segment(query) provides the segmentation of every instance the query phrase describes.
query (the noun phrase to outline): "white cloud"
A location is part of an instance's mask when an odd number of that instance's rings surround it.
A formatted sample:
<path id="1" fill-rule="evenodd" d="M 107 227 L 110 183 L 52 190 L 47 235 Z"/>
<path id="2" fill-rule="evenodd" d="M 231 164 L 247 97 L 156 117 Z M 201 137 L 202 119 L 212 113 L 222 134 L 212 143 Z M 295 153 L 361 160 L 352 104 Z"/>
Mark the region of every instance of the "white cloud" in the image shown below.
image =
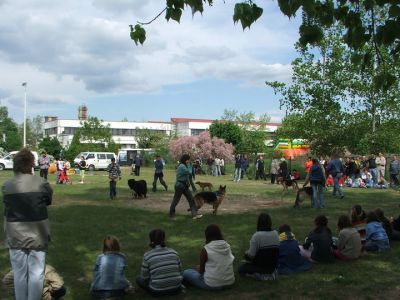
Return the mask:
<path id="1" fill-rule="evenodd" d="M 166 5 L 164 1 L 99 0 L 87 1 L 70 0 L 62 2 L 50 0 L 31 1 L 19 0 L 8 1 L 0 0 L 2 15 L 0 22 L 0 97 L 15 109 L 19 110 L 22 90 L 19 83 L 28 80 L 29 94 L 36 107 L 42 108 L 48 103 L 59 105 L 67 103 L 74 104 L 84 97 L 110 94 L 155 93 L 170 85 L 194 82 L 205 79 L 228 80 L 239 86 L 265 87 L 265 80 L 289 81 L 291 70 L 289 63 L 293 54 L 293 43 L 297 35 L 295 30 L 288 29 L 288 22 L 276 9 L 276 3 L 264 3 L 264 16 L 252 26 L 251 30 L 242 31 L 240 24 L 234 26 L 232 20 L 233 2 L 215 2 L 214 7 L 205 7 L 204 15 L 196 14 L 193 19 L 190 11 L 186 9 L 180 25 L 173 21 L 167 23 L 163 16 L 147 27 L 148 36 L 144 46 L 135 46 L 129 37 L 129 25 L 137 20 L 149 21 Z"/>

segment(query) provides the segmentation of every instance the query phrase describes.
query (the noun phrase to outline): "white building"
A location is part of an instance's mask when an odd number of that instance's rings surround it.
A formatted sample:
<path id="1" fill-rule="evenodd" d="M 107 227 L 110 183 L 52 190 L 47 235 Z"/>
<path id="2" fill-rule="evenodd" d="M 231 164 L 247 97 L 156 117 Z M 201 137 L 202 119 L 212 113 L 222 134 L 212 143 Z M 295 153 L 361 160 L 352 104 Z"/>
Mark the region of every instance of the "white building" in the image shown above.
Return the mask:
<path id="1" fill-rule="evenodd" d="M 159 122 L 155 121 L 141 122 L 122 122 L 104 121 L 101 123 L 105 126 L 109 125 L 112 133 L 112 137 L 115 143 L 120 145 L 121 149 L 134 148 L 138 148 L 137 142 L 135 136 L 135 129 L 148 129 L 158 133 L 164 134 L 168 136 L 175 135 L 180 137 L 183 136 L 191 136 L 198 135 L 202 132 L 208 129 L 214 120 L 202 119 L 176 118 L 171 118 L 171 122 Z M 63 147 L 68 147 L 72 141 L 75 131 L 82 126 L 81 124 L 85 121 L 85 117 L 81 118 L 81 120 L 58 119 L 57 117 L 45 117 L 44 130 L 44 135 L 51 138 L 56 137 L 60 142 Z M 267 131 L 273 134 L 280 125 L 277 123 L 268 123 L 266 127 Z"/>

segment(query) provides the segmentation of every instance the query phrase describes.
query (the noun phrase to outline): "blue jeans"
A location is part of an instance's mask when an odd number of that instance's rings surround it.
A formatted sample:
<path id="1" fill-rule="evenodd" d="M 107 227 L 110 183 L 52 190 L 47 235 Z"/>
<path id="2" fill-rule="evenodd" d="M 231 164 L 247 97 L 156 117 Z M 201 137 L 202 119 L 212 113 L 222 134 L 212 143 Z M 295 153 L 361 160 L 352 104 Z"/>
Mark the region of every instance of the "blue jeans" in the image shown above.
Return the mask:
<path id="1" fill-rule="evenodd" d="M 343 175 L 343 173 L 338 173 L 334 176 L 333 177 L 334 182 L 333 191 L 333 196 L 336 196 L 336 192 L 338 192 L 339 196 L 344 196 L 344 195 L 339 184 L 339 180 Z"/>
<path id="2" fill-rule="evenodd" d="M 198 288 L 208 290 L 220 290 L 224 288 L 225 287 L 211 287 L 207 285 L 204 281 L 204 279 L 203 274 L 200 273 L 196 270 L 192 269 L 188 269 L 183 271 L 183 278 L 184 282 Z"/>
<path id="3" fill-rule="evenodd" d="M 137 277 L 136 280 L 137 285 L 154 296 L 174 295 L 180 294 L 182 290 L 182 288 L 180 287 L 178 288 L 168 289 L 160 291 L 152 289 L 149 285 L 149 281 L 141 277 Z"/>
<path id="4" fill-rule="evenodd" d="M 15 300 L 41 300 L 43 288 L 45 272 L 45 260 L 46 252 L 26 249 L 10 249 L 9 252 L 12 268 L 14 274 L 14 278 Z"/>
<path id="5" fill-rule="evenodd" d="M 312 196 L 313 203 L 313 207 L 316 208 L 323 208 L 325 207 L 325 203 L 322 184 L 318 183 L 311 183 L 311 186 L 313 190 L 313 198 Z"/>
<path id="6" fill-rule="evenodd" d="M 364 247 L 366 251 L 377 251 L 382 252 L 390 249 L 390 245 L 388 240 L 380 240 L 376 241 L 370 240 L 368 241 L 367 241 Z"/>
<path id="7" fill-rule="evenodd" d="M 373 183 L 375 184 L 377 183 L 379 178 L 378 177 L 378 172 L 377 168 L 370 168 L 369 170 L 372 176 Z"/>
<path id="8" fill-rule="evenodd" d="M 240 168 L 235 168 L 234 181 L 240 181 L 241 177 L 241 173 L 242 169 Z"/>

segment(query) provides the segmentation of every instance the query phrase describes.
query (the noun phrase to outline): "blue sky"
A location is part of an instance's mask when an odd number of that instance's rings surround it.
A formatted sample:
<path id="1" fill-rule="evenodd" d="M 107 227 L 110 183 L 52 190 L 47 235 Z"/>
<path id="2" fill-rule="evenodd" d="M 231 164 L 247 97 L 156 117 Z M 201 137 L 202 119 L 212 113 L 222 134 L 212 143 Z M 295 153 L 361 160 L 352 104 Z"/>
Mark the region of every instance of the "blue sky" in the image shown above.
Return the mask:
<path id="1" fill-rule="evenodd" d="M 263 83 L 267 80 L 290 82 L 291 72 L 290 63 L 296 55 L 293 45 L 298 37 L 298 19 L 290 20 L 282 15 L 275 1 L 257 1 L 264 9 L 264 15 L 250 29 L 243 32 L 240 24 L 234 25 L 232 19 L 234 1 L 215 1 L 214 7 L 206 7 L 203 15 L 197 14 L 193 17 L 188 9 L 182 17 L 180 26 L 173 21 L 168 22 L 162 17 L 147 27 L 147 40 L 143 46 L 135 46 L 129 37 L 129 24 L 152 19 L 166 4 L 161 0 L 117 0 L 67 1 L 39 0 L 35 1 L 13 0 L 0 0 L 2 15 L 0 19 L 0 95 L 1 105 L 6 105 L 11 116 L 18 122 L 22 122 L 24 90 L 20 83 L 27 81 L 28 116 L 51 115 L 72 119 L 76 118 L 79 104 L 87 104 L 89 115 L 114 122 L 126 118 L 130 121 L 160 120 L 167 121 L 172 117 L 218 119 L 226 108 L 241 112 L 252 111 L 257 114 L 268 113 L 274 121 L 279 121 L 283 114 L 279 109 L 278 97 Z"/>

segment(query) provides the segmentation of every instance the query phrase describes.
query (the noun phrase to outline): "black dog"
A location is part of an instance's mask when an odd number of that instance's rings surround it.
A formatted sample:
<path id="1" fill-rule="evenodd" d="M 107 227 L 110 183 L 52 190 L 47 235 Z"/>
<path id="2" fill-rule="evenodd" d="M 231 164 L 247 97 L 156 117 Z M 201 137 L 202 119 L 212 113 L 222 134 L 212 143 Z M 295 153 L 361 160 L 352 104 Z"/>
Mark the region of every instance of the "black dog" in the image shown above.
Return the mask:
<path id="1" fill-rule="evenodd" d="M 301 203 L 307 198 L 309 198 L 312 207 L 312 201 L 313 191 L 312 187 L 302 187 L 304 188 L 300 188 L 297 192 L 294 208 L 299 208 Z"/>
<path id="2" fill-rule="evenodd" d="M 142 198 L 143 195 L 145 199 L 146 197 L 147 199 L 147 184 L 145 180 L 141 180 L 129 179 L 128 181 L 128 185 L 131 190 L 132 190 L 132 194 L 134 197 L 135 198 Z"/>

